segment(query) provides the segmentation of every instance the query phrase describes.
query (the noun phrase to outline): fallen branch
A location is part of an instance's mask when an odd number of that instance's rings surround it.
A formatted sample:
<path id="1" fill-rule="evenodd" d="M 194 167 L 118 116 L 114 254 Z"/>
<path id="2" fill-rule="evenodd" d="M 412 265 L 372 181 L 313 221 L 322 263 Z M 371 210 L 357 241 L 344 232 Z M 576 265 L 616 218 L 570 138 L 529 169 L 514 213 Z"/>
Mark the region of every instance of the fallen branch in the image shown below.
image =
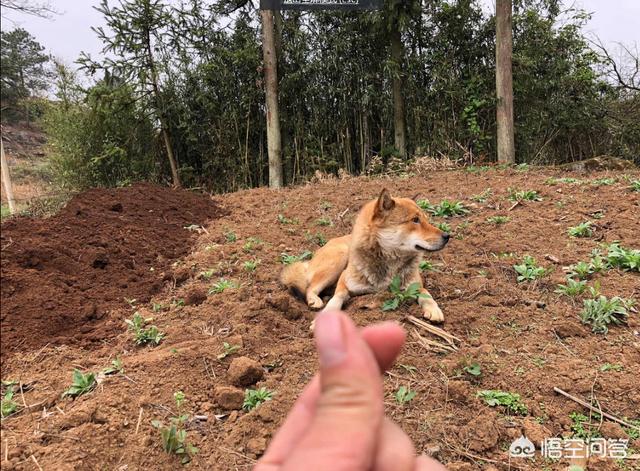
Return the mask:
<path id="1" fill-rule="evenodd" d="M 599 408 L 593 406 L 585 401 L 582 400 L 571 395 L 559 388 L 553 387 L 555 392 L 564 396 L 585 407 L 591 411 L 596 413 L 608 419 L 618 423 L 626 427 L 634 429 L 640 432 L 640 426 L 633 425 L 628 423 L 623 420 L 604 412 Z"/>
<path id="2" fill-rule="evenodd" d="M 420 335 L 415 328 L 412 332 L 417 341 L 426 349 L 432 351 L 430 350 L 440 353 L 452 353 L 458 349 L 454 346 L 430 340 Z"/>
<path id="3" fill-rule="evenodd" d="M 425 321 L 417 318 L 414 316 L 410 315 L 406 317 L 408 321 L 416 326 L 421 328 L 426 331 L 441 338 L 451 345 L 456 351 L 457 349 L 455 342 L 461 343 L 462 341 L 458 338 L 442 329 L 432 325 Z"/>

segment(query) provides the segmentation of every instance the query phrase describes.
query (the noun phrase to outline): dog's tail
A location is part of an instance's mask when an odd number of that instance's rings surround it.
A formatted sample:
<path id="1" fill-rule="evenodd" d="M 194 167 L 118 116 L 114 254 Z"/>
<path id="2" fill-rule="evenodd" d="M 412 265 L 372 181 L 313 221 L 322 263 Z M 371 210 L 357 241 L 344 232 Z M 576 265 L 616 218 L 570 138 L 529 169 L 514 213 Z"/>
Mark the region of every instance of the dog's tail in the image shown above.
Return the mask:
<path id="1" fill-rule="evenodd" d="M 280 277 L 281 283 L 286 286 L 304 299 L 309 282 L 308 281 L 308 272 L 309 262 L 297 262 L 285 267 L 282 271 Z"/>

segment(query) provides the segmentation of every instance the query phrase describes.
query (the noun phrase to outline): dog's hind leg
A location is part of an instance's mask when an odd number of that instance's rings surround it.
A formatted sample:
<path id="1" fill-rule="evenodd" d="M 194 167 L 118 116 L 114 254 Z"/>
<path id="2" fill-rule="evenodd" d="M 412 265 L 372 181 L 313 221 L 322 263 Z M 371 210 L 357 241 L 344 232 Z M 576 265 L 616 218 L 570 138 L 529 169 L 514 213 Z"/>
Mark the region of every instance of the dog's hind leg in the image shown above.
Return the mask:
<path id="1" fill-rule="evenodd" d="M 319 295 L 324 289 L 336 283 L 340 275 L 340 273 L 333 267 L 327 266 L 329 267 L 324 267 L 313 274 L 306 292 L 306 300 L 309 307 L 313 309 L 320 309 L 325 305 Z"/>

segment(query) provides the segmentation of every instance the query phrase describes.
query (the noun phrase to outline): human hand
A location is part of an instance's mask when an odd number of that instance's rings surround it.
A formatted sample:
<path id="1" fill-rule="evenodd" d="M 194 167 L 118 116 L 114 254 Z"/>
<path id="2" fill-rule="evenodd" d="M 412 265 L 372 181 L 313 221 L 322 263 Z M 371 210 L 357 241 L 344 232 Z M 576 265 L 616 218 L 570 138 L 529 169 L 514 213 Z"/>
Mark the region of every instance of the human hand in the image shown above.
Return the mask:
<path id="1" fill-rule="evenodd" d="M 393 364 L 405 340 L 404 330 L 396 324 L 389 322 L 368 327 L 360 331 L 344 313 L 324 312 L 316 317 L 315 336 L 320 362 L 320 371 L 307 386 L 292 408 L 287 418 L 274 438 L 265 454 L 253 471 L 323 470 L 340 471 L 447 471 L 442 465 L 424 456 L 416 457 L 412 442 L 399 426 L 384 416 L 382 372 Z"/>

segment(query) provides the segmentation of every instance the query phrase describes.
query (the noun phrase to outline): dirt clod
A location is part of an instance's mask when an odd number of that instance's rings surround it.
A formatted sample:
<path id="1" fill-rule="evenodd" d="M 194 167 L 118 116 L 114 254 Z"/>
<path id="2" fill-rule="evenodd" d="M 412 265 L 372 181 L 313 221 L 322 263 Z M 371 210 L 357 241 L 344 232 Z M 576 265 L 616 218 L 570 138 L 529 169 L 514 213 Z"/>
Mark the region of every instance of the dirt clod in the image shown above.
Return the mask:
<path id="1" fill-rule="evenodd" d="M 215 399 L 219 406 L 226 410 L 238 410 L 242 408 L 244 400 L 244 392 L 240 389 L 228 386 L 218 386 L 215 391 Z"/>
<path id="2" fill-rule="evenodd" d="M 262 378 L 264 374 L 264 371 L 259 363 L 247 357 L 238 357 L 233 360 L 230 365 L 228 371 L 229 379 L 231 383 L 237 386 L 249 386 L 254 384 Z"/>

